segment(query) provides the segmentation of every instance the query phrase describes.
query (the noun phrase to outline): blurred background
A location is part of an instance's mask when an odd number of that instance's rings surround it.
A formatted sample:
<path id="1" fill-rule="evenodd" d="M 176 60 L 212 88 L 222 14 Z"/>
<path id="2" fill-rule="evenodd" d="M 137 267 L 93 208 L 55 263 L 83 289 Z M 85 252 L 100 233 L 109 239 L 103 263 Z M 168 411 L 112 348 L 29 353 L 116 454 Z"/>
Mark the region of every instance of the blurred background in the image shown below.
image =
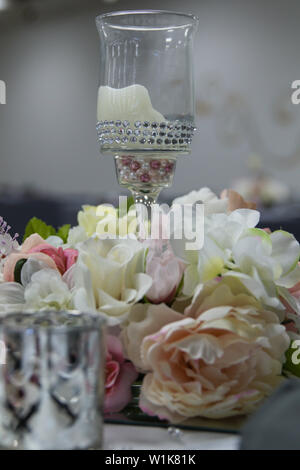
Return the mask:
<path id="1" fill-rule="evenodd" d="M 100 156 L 96 138 L 96 100 L 99 71 L 99 42 L 94 19 L 96 15 L 113 10 L 132 9 L 166 9 L 193 13 L 199 16 L 200 24 L 195 51 L 195 67 L 197 110 L 196 124 L 198 129 L 194 139 L 192 156 L 179 160 L 173 187 L 163 192 L 160 198 L 168 201 L 175 196 L 207 185 L 217 192 L 226 187 L 234 187 L 250 199 L 255 199 L 263 210 L 262 225 L 294 231 L 300 239 L 300 107 L 291 103 L 291 83 L 300 78 L 299 46 L 300 42 L 300 2 L 296 0 L 174 0 L 144 0 L 142 4 L 134 0 L 0 0 L 0 79 L 6 82 L 6 105 L 0 105 L 0 213 L 20 233 L 28 219 L 35 215 L 53 224 L 76 223 L 76 214 L 82 203 L 96 203 L 116 200 L 120 190 L 116 180 L 113 159 Z"/>

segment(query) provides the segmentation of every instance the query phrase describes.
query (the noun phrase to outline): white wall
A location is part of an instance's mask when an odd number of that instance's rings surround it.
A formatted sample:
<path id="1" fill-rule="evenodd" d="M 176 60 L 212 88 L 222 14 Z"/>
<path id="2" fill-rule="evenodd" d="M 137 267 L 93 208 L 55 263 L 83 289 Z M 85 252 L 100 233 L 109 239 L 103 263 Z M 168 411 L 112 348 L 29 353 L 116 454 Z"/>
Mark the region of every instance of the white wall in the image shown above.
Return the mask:
<path id="1" fill-rule="evenodd" d="M 247 172 L 246 163 L 250 153 L 260 153 L 266 166 L 272 173 L 285 181 L 299 194 L 300 158 L 300 107 L 289 105 L 290 86 L 292 81 L 300 78 L 299 46 L 300 42 L 300 3 L 296 0 L 209 0 L 163 1 L 143 1 L 143 8 L 160 8 L 194 12 L 200 16 L 200 28 L 196 50 L 196 81 L 200 115 L 197 120 L 198 132 L 194 142 L 192 156 L 182 159 L 178 164 L 173 191 L 180 192 L 205 185 L 220 189 Z M 0 182 L 20 186 L 26 184 L 46 190 L 65 192 L 89 192 L 118 191 L 113 162 L 109 157 L 99 157 L 95 129 L 96 97 L 98 74 L 98 38 L 93 17 L 103 10 L 103 2 L 72 0 L 73 12 L 47 15 L 43 12 L 39 21 L 25 25 L 17 18 L 5 23 L 0 16 L 0 78 L 7 83 L 7 105 L 0 105 Z M 106 10 L 142 7 L 140 2 L 121 0 L 111 5 L 105 5 Z M 299 145 L 298 165 L 286 164 L 284 158 L 294 153 L 298 141 Z M 233 144 L 222 137 L 227 125 L 233 123 Z"/>

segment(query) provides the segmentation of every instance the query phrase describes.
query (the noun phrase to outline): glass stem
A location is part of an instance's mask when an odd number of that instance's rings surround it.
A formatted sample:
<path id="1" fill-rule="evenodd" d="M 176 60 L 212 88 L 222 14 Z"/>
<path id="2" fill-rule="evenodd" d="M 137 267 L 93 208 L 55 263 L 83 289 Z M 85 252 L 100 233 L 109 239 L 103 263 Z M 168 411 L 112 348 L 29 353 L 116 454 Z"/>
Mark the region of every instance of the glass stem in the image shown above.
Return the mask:
<path id="1" fill-rule="evenodd" d="M 149 221 L 151 224 L 151 211 L 152 205 L 157 203 L 158 196 L 163 188 L 158 188 L 154 189 L 152 188 L 148 190 L 141 190 L 137 191 L 131 188 L 131 191 L 137 211 L 137 215 L 139 222 L 139 239 L 144 240 L 149 234 L 149 230 L 150 226 Z"/>
<path id="2" fill-rule="evenodd" d="M 148 190 L 143 189 L 143 190 L 136 191 L 135 189 L 131 189 L 131 192 L 134 199 L 134 203 L 137 204 L 142 204 L 146 206 L 151 212 L 151 206 L 157 202 L 158 197 L 160 193 L 163 188 L 156 188 L 154 189 L 152 188 Z"/>

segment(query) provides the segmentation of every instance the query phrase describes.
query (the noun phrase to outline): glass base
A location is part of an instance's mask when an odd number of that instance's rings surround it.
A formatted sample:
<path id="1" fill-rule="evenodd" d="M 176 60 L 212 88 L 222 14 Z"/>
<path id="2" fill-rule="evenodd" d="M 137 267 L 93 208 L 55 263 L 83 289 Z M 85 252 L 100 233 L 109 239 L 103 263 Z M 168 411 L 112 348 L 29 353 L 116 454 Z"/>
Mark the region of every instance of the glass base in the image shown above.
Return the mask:
<path id="1" fill-rule="evenodd" d="M 168 157 L 150 154 L 125 155 L 124 154 L 115 156 L 115 162 L 118 181 L 120 185 L 131 190 L 135 203 L 142 204 L 150 208 L 152 204 L 156 203 L 159 194 L 162 189 L 172 185 L 176 166 L 176 156 L 168 155 Z"/>

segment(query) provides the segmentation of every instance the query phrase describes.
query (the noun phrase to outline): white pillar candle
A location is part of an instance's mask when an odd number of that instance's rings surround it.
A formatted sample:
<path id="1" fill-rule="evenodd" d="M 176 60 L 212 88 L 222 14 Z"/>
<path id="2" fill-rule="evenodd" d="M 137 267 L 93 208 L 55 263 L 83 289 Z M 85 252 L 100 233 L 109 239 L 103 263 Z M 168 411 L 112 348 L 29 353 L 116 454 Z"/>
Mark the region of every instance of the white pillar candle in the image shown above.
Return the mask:
<path id="1" fill-rule="evenodd" d="M 135 84 L 124 88 L 117 89 L 106 86 L 99 86 L 98 97 L 97 115 L 98 121 L 108 120 L 109 121 L 126 120 L 133 124 L 136 121 L 162 122 L 166 120 L 163 115 L 152 107 L 152 105 L 148 90 L 142 85 Z"/>

